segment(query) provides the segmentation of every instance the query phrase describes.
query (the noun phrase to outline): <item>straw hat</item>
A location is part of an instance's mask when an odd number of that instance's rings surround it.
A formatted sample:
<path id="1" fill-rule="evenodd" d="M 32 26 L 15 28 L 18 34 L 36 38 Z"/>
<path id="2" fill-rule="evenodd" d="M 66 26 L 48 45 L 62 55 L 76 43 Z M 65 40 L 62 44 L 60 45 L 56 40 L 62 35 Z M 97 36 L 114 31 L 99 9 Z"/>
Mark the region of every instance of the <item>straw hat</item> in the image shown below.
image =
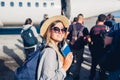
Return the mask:
<path id="1" fill-rule="evenodd" d="M 67 17 L 60 15 L 56 15 L 58 16 L 54 16 L 46 20 L 41 27 L 40 31 L 40 35 L 43 36 L 45 33 L 49 25 L 53 22 L 57 20 L 58 20 L 62 21 L 66 28 L 70 27 L 69 26 L 69 21 Z"/>

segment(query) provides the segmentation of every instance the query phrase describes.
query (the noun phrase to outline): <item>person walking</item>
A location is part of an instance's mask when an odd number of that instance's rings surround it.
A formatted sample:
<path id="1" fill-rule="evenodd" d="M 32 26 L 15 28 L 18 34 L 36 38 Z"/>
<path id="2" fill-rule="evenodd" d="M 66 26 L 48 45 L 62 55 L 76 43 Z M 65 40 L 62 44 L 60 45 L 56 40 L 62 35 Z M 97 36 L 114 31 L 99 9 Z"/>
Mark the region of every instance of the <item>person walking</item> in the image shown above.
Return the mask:
<path id="1" fill-rule="evenodd" d="M 68 44 L 72 39 L 72 29 L 75 25 L 77 22 L 77 17 L 74 17 L 74 18 L 69 27 L 69 30 L 71 31 L 68 31 L 67 36 Z"/>
<path id="2" fill-rule="evenodd" d="M 113 27 L 115 23 L 116 23 L 113 15 L 111 14 L 113 13 L 109 13 L 106 18 L 106 20 L 104 24 L 108 27 L 106 27 L 108 31 Z"/>
<path id="3" fill-rule="evenodd" d="M 109 45 L 110 45 L 110 49 L 109 47 L 108 51 L 106 51 L 105 57 L 106 55 L 105 61 L 103 61 L 104 64 L 103 65 L 105 69 L 107 74 L 106 73 L 107 79 L 105 80 L 120 80 L 120 62 L 119 64 L 120 58 L 120 53 L 119 55 L 120 51 L 120 28 L 116 28 L 112 28 L 108 34 L 105 38 L 104 44 L 105 48 Z M 113 27 L 117 27 L 117 26 L 113 26 Z M 119 27 L 119 24 L 118 26 Z"/>
<path id="4" fill-rule="evenodd" d="M 96 68 L 99 63 L 99 62 L 102 57 L 104 53 L 104 38 L 106 34 L 107 30 L 106 32 L 106 26 L 104 25 L 105 19 L 106 21 L 106 16 L 104 14 L 100 14 L 98 17 L 96 25 L 92 27 L 90 31 L 91 43 L 89 45 L 89 49 L 91 53 L 92 61 L 92 63 L 90 73 L 89 80 L 95 80 Z M 101 69 L 102 73 L 101 71 L 101 78 L 103 78 L 99 80 L 105 80 L 103 76 L 102 75 L 103 71 Z"/>
<path id="5" fill-rule="evenodd" d="M 31 54 L 33 52 L 37 50 L 38 38 L 39 35 L 38 34 L 35 27 L 34 25 L 33 27 L 33 23 L 31 18 L 27 18 L 25 21 L 24 26 L 23 24 L 23 28 L 21 32 L 21 37 L 23 41 L 24 49 L 24 51 L 26 55 L 26 59 L 28 59 L 28 58 Z"/>
<path id="6" fill-rule="evenodd" d="M 37 76 L 37 80 L 64 80 L 64 79 L 66 76 L 66 72 L 69 68 L 71 65 L 73 57 L 72 52 L 67 52 L 70 53 L 66 56 L 63 56 L 63 55 L 59 46 L 57 45 L 63 41 L 66 35 L 68 26 L 69 26 L 69 22 L 67 18 L 65 16 L 61 16 L 61 15 L 59 16 L 54 16 L 50 18 L 46 21 L 45 22 L 42 26 L 41 28 L 40 35 L 44 37 L 46 39 L 46 43 L 48 47 L 47 47 L 41 52 L 42 54 L 42 56 L 38 65 Z"/>
<path id="7" fill-rule="evenodd" d="M 40 23 L 40 29 L 42 25 L 49 17 L 48 16 L 48 15 L 49 14 L 44 14 L 43 19 Z"/>
<path id="8" fill-rule="evenodd" d="M 87 40 L 89 35 L 89 31 L 88 30 L 84 25 L 84 18 L 83 14 L 78 14 L 77 18 L 77 22 L 75 24 L 71 25 L 70 26 L 68 30 L 68 35 L 71 34 L 72 35 L 72 39 L 71 39 L 69 44 L 70 44 L 71 49 L 73 53 L 74 58 L 73 61 L 72 66 L 70 68 L 68 72 L 68 75 L 66 79 L 70 77 L 72 78 L 67 80 L 79 80 L 80 78 L 80 73 L 81 65 L 83 61 L 84 46 L 87 44 Z"/>

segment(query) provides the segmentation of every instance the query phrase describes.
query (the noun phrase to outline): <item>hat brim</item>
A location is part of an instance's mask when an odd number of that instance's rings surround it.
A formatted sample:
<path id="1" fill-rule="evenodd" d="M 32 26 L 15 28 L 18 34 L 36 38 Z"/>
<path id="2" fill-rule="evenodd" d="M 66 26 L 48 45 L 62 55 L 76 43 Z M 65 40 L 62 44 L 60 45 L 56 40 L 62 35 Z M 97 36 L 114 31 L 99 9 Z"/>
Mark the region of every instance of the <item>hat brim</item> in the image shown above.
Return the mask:
<path id="1" fill-rule="evenodd" d="M 58 20 L 62 21 L 66 28 L 70 27 L 69 26 L 69 21 L 67 17 L 60 15 L 56 15 L 58 16 L 54 16 L 46 20 L 41 27 L 40 31 L 40 35 L 43 36 L 45 33 L 49 25 L 53 22 L 57 20 Z"/>

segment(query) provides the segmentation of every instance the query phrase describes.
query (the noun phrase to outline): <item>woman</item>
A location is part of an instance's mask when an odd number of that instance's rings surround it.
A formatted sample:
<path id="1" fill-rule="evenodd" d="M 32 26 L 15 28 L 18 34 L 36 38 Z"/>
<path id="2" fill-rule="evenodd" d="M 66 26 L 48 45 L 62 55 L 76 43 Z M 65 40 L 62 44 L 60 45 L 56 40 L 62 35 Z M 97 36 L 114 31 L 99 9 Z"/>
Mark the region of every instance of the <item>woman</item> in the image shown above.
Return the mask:
<path id="1" fill-rule="evenodd" d="M 33 23 L 31 18 L 27 18 L 23 26 L 23 28 L 21 32 L 21 36 L 23 41 L 24 49 L 26 55 L 26 59 L 28 59 L 33 51 L 33 52 L 36 51 L 37 48 L 38 39 L 37 39 L 39 35 L 38 34 L 35 27 L 33 26 Z M 27 30 L 28 32 L 26 32 Z M 30 30 L 31 30 L 31 33 Z M 32 42 L 34 42 L 32 43 Z M 29 31 L 28 30 L 29 30 Z"/>
<path id="2" fill-rule="evenodd" d="M 66 33 L 67 29 L 65 28 L 67 28 L 69 24 L 68 23 L 68 19 L 66 17 L 62 16 L 55 16 L 50 18 L 42 25 L 40 33 L 46 40 L 46 44 L 47 42 L 48 47 L 45 48 L 42 52 L 42 56 L 39 63 L 38 69 L 37 80 L 64 80 L 64 79 L 66 76 L 66 72 L 69 68 L 72 62 L 72 57 L 73 59 L 72 52 L 68 52 L 70 53 L 65 57 L 61 54 L 60 49 L 58 46 L 59 43 L 64 40 L 64 38 L 67 32 Z"/>

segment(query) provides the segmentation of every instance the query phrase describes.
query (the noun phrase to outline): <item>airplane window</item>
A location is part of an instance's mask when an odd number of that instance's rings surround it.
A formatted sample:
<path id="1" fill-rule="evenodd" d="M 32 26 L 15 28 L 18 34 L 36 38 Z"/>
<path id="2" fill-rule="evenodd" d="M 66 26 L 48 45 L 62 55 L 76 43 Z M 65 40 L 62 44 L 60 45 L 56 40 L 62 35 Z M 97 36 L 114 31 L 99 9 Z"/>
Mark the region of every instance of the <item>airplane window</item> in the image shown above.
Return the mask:
<path id="1" fill-rule="evenodd" d="M 14 2 L 10 2 L 10 6 L 13 7 L 14 6 Z"/>
<path id="2" fill-rule="evenodd" d="M 29 1 L 27 4 L 28 7 L 31 7 L 31 3 Z"/>
<path id="3" fill-rule="evenodd" d="M 43 7 L 47 7 L 47 3 L 45 1 L 43 4 Z"/>
<path id="4" fill-rule="evenodd" d="M 37 1 L 35 4 L 36 7 L 39 7 L 39 3 Z"/>
<path id="5" fill-rule="evenodd" d="M 19 7 L 22 7 L 23 6 L 21 1 L 20 3 L 19 1 Z"/>
<path id="6" fill-rule="evenodd" d="M 53 3 L 52 1 L 51 6 L 54 6 L 54 2 Z"/>
<path id="7" fill-rule="evenodd" d="M 4 7 L 5 6 L 5 2 L 1 2 L 1 6 Z"/>

